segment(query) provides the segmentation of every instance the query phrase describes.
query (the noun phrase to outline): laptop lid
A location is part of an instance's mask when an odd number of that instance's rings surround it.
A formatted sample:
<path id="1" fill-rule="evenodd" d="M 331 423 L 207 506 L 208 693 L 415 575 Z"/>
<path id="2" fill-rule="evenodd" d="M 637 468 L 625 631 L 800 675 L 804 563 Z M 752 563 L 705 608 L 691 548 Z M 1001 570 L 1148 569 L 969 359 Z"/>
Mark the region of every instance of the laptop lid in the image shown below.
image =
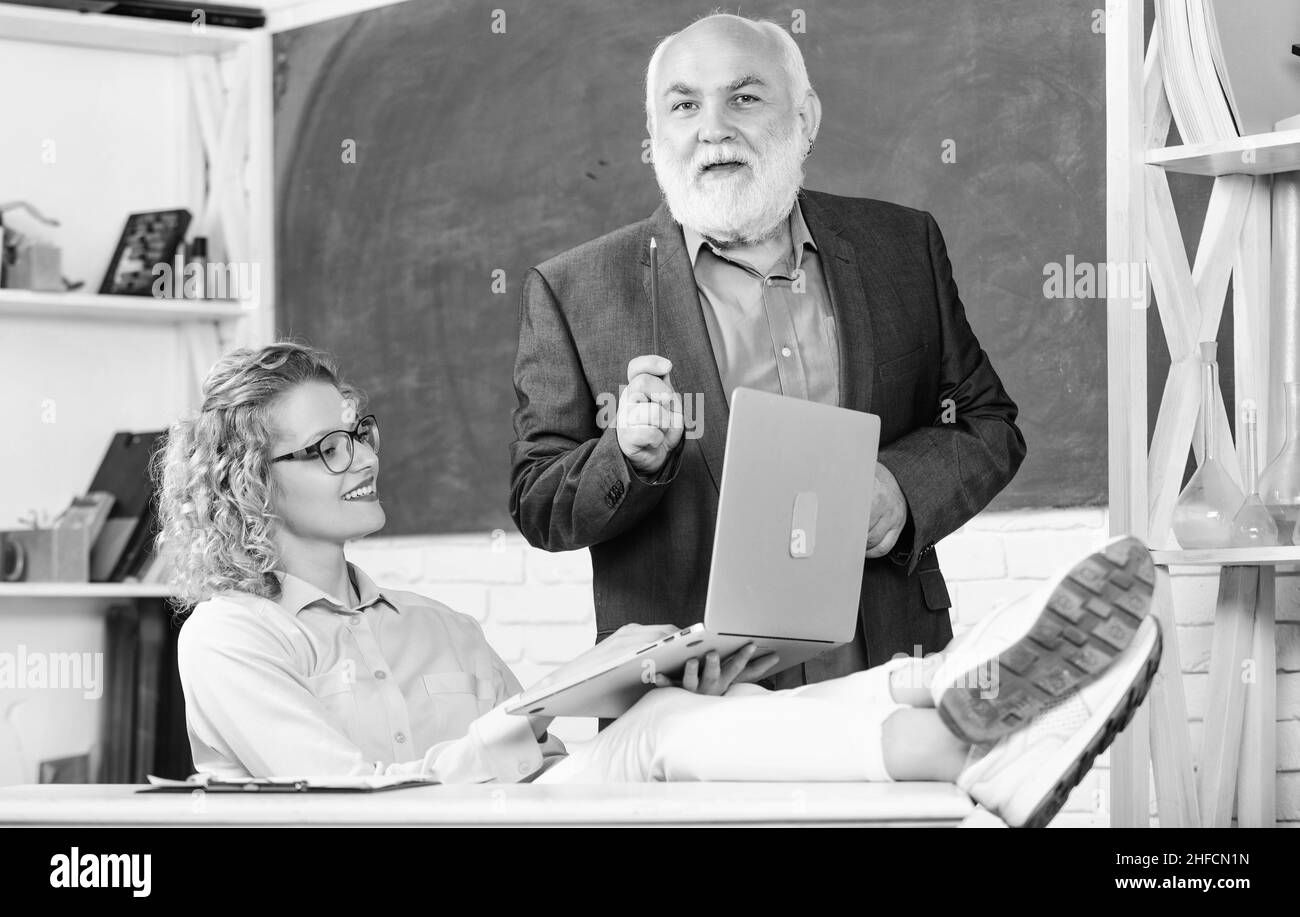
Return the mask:
<path id="1" fill-rule="evenodd" d="M 856 627 L 881 422 L 875 415 L 739 387 L 733 392 L 704 621 L 712 632 L 843 643 L 853 639 Z"/>

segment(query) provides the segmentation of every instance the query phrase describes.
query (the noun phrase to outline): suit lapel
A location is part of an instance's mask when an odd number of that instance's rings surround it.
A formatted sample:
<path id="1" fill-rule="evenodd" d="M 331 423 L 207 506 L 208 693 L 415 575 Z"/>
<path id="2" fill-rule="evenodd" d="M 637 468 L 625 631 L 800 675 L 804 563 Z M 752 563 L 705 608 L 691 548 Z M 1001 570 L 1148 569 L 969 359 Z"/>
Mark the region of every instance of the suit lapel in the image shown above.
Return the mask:
<path id="1" fill-rule="evenodd" d="M 729 410 L 701 307 L 692 267 L 680 226 L 673 220 L 665 203 L 645 223 L 645 236 L 641 247 L 647 328 L 650 304 L 649 238 L 653 235 L 659 248 L 659 329 L 662 354 L 674 363 L 671 378 L 675 390 L 685 396 L 703 400 L 696 403 L 696 421 L 704 427 L 698 441 L 715 488 L 720 487 L 726 437 L 729 420 Z"/>
<path id="2" fill-rule="evenodd" d="M 819 251 L 835 315 L 839 352 L 840 406 L 866 412 L 871 401 L 875 365 L 873 337 L 866 293 L 853 247 L 842 235 L 843 228 L 834 215 L 804 192 L 800 197 L 805 221 Z"/>

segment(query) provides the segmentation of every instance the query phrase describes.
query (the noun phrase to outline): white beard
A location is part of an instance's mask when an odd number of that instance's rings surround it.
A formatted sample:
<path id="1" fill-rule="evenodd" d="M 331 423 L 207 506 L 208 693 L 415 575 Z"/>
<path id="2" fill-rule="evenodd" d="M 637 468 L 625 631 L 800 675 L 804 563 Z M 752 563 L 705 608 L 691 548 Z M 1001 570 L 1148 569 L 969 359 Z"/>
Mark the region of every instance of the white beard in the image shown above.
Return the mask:
<path id="1" fill-rule="evenodd" d="M 737 244 L 753 243 L 770 237 L 790 213 L 804 179 L 803 160 L 803 142 L 795 120 L 787 132 L 770 131 L 763 139 L 762 147 L 751 154 L 738 145 L 699 146 L 691 157 L 685 160 L 674 158 L 663 136 L 654 139 L 653 162 L 656 178 L 673 217 L 681 225 L 713 241 Z M 700 171 L 704 163 L 734 160 L 745 162 L 748 166 L 728 175 L 714 176 Z"/>

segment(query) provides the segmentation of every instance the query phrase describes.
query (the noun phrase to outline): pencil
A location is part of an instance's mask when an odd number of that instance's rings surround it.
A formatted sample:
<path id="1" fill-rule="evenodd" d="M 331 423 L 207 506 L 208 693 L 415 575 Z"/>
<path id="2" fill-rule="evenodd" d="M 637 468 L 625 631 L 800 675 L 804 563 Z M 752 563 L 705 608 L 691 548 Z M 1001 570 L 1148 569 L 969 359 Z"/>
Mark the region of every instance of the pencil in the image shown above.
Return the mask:
<path id="1" fill-rule="evenodd" d="M 649 246 L 650 268 L 650 289 L 652 336 L 652 353 L 660 356 L 658 325 L 659 297 L 658 292 L 658 267 L 657 240 L 652 235 Z"/>

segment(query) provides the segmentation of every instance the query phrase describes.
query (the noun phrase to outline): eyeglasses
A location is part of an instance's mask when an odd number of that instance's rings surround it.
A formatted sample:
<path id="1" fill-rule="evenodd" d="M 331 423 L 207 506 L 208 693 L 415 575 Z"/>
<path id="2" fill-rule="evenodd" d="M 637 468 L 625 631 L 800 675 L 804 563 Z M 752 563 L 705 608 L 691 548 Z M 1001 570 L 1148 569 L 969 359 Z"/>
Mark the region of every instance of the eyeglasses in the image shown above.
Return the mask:
<path id="1" fill-rule="evenodd" d="M 363 442 L 377 455 L 380 450 L 380 435 L 375 415 L 367 415 L 359 420 L 354 431 L 340 430 L 328 433 L 315 443 L 301 449 L 273 458 L 271 463 L 288 460 L 302 460 L 319 457 L 329 472 L 341 475 L 351 467 L 354 457 L 354 441 Z"/>

